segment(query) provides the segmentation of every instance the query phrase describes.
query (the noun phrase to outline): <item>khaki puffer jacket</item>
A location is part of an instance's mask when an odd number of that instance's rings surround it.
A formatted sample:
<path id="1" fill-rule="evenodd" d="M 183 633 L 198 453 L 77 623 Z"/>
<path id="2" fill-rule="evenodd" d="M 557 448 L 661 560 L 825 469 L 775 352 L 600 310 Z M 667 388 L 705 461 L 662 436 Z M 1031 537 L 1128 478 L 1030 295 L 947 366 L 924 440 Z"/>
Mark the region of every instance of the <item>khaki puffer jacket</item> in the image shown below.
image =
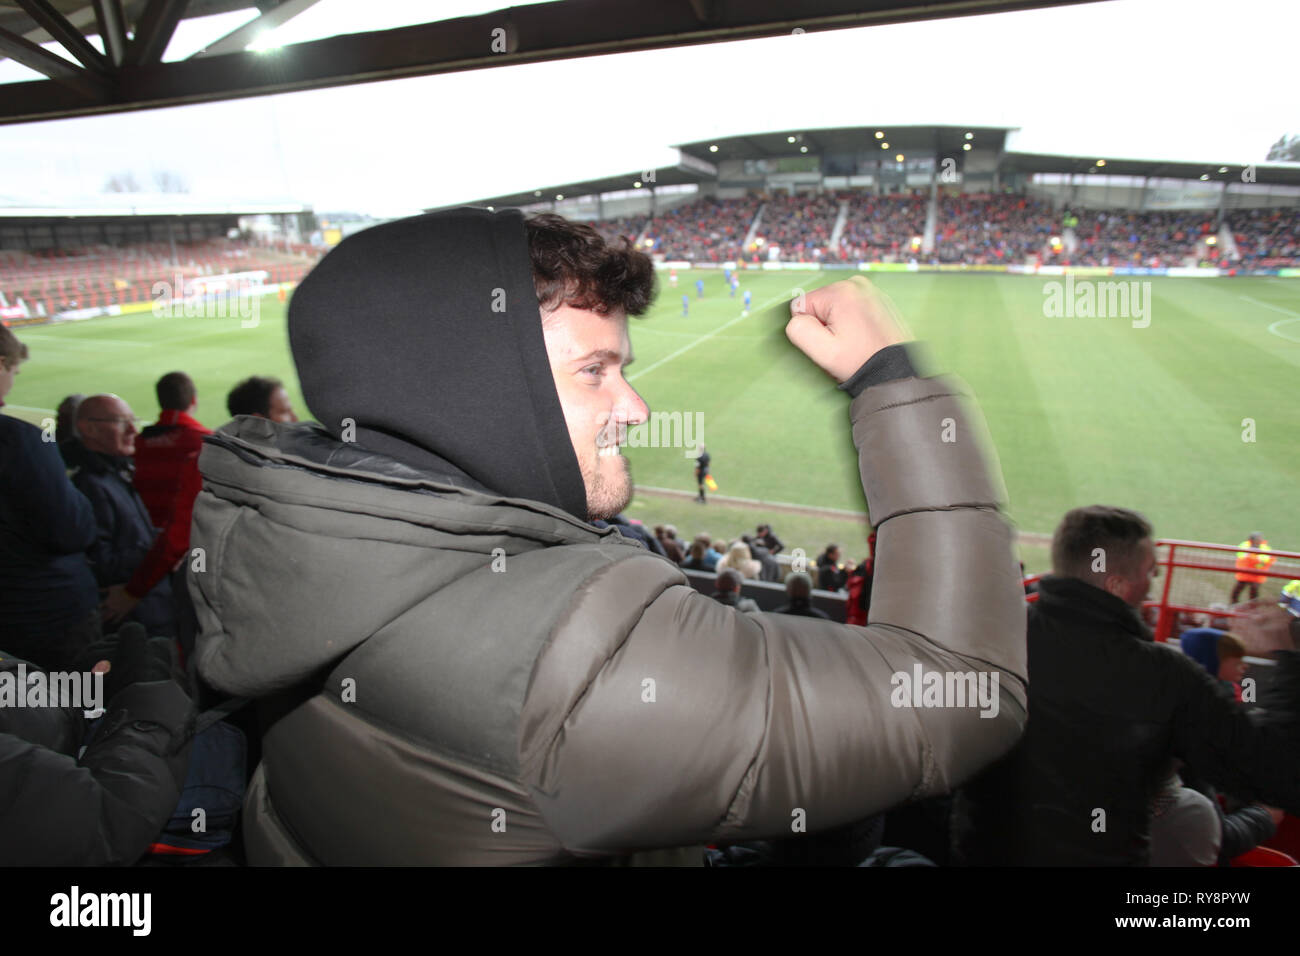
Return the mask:
<path id="1" fill-rule="evenodd" d="M 192 545 L 204 549 L 205 570 L 190 579 L 201 627 L 199 666 L 208 682 L 234 694 L 264 697 L 264 754 L 246 805 L 246 842 L 253 864 L 548 864 L 618 856 L 645 849 L 819 832 L 955 786 L 1010 749 L 1025 728 L 1025 608 L 1001 479 L 978 412 L 949 378 L 906 378 L 867 388 L 851 404 L 852 429 L 870 513 L 878 529 L 873 598 L 867 628 L 779 614 L 740 614 L 696 592 L 672 563 L 554 507 L 442 485 L 411 467 L 335 440 L 316 427 L 239 418 L 210 439 L 199 462 L 206 482 L 195 508 Z M 997 677 L 997 692 L 981 706 L 973 691 Z"/>

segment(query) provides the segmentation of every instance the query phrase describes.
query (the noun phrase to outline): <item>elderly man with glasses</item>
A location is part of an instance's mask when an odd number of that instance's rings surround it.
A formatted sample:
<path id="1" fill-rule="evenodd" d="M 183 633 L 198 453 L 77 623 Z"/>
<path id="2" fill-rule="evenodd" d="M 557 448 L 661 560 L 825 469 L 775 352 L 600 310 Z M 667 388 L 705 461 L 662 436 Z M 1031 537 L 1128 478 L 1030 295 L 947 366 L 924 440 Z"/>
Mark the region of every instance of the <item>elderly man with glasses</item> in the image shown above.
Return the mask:
<path id="1" fill-rule="evenodd" d="M 78 408 L 76 420 L 77 437 L 70 442 L 66 454 L 73 483 L 92 504 L 98 530 L 95 542 L 86 552 L 100 588 L 106 591 L 104 609 L 107 620 L 139 621 L 151 636 L 176 636 L 171 587 L 166 577 L 151 586 L 141 580 L 147 572 L 144 561 L 159 533 L 133 484 L 136 420 L 129 405 L 116 395 L 100 394 L 85 399 Z"/>

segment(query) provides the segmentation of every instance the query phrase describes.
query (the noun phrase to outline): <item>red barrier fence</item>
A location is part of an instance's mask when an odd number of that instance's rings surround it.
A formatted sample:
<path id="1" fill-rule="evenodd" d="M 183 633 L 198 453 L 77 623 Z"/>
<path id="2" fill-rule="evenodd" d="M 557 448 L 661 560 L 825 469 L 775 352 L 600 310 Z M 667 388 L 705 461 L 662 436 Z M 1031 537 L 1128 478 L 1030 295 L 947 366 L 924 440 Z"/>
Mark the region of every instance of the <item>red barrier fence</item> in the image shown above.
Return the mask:
<path id="1" fill-rule="evenodd" d="M 1300 579 L 1300 552 L 1246 547 L 1175 539 L 1161 539 L 1156 542 L 1160 597 L 1144 602 L 1144 609 L 1156 609 L 1157 615 L 1154 629 L 1157 640 L 1166 641 L 1177 636 L 1179 614 L 1198 615 L 1197 624 L 1208 625 L 1214 618 L 1231 618 L 1241 615 L 1232 608 L 1238 573 L 1267 579 L 1259 585 L 1259 599 L 1274 599 L 1289 580 Z M 1269 569 L 1237 569 L 1238 552 L 1253 555 L 1265 555 L 1274 559 Z M 1250 591 L 1243 588 L 1236 603 L 1242 603 L 1250 599 Z M 1027 584 L 1036 582 L 1042 575 L 1033 575 L 1025 579 Z M 1025 599 L 1031 603 L 1037 599 L 1037 594 L 1028 594 Z"/>

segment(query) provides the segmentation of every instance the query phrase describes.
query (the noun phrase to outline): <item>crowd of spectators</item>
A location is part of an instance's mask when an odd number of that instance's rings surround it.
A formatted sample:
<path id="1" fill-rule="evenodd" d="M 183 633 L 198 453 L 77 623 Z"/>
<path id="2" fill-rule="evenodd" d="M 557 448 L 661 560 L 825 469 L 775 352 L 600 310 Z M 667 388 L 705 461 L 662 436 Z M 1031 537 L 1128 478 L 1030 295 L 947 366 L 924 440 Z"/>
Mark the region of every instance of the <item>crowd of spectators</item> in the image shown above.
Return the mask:
<path id="1" fill-rule="evenodd" d="M 171 847 L 162 831 L 186 787 L 209 783 L 204 771 L 242 765 L 245 744 L 238 729 L 204 728 L 203 761 L 188 767 L 191 739 L 198 739 L 191 706 L 210 695 L 188 671 L 198 627 L 187 584 L 192 509 L 203 484 L 197 463 L 207 429 L 193 417 L 200 399 L 193 380 L 183 372 L 168 372 L 156 382 L 159 413 L 154 424 L 138 431 L 136 413 L 124 399 L 108 393 L 68 396 L 44 428 L 0 414 L 0 622 L 0 672 L 106 673 L 103 718 L 93 724 L 79 708 L 61 707 L 48 716 L 0 706 L 0 764 L 26 768 L 0 782 L 0 864 L 130 864 L 158 841 Z M 255 376 L 235 385 L 227 399 L 232 411 L 282 422 L 297 421 L 281 382 Z M 0 405 L 30 353 L 12 331 L 0 325 Z M 183 854 L 209 852 L 227 845 L 218 841 L 205 850 L 187 846 Z M 233 839 L 233 823 L 223 839 Z"/>
<path id="2" fill-rule="evenodd" d="M 996 264 L 1023 262 L 1049 248 L 1051 236 L 1059 230 L 1060 217 L 1045 202 L 1017 195 L 962 195 L 944 197 L 940 200 L 935 237 L 934 257 L 941 263 Z"/>
<path id="3" fill-rule="evenodd" d="M 686 260 L 710 262 L 723 262 L 741 257 L 743 243 L 761 204 L 759 197 L 741 199 L 726 199 L 706 198 L 693 201 L 656 215 L 647 230 L 647 238 L 654 241 L 653 252 L 671 260 Z"/>
<path id="4" fill-rule="evenodd" d="M 667 557 L 685 570 L 717 575 L 715 596 L 738 594 L 747 581 L 786 585 L 788 602 L 778 612 L 817 617 L 826 616 L 810 604 L 812 588 L 837 593 L 844 605 L 836 619 L 864 625 L 870 598 L 873 558 L 870 550 L 861 562 L 845 561 L 837 544 L 828 544 L 814 560 L 808 560 L 803 551 L 795 560 L 788 553 L 779 560 L 786 547 L 768 523 L 759 524 L 752 535 L 746 533 L 731 541 L 717 541 L 707 532 L 700 532 L 688 543 L 679 537 L 674 525 L 656 525 L 651 535 L 637 523 L 621 518 L 616 519 L 624 533 L 648 543 L 649 548 Z M 873 533 L 868 539 L 869 548 L 873 550 L 875 537 Z M 734 604 L 734 599 L 718 597 L 725 603 Z"/>
<path id="5" fill-rule="evenodd" d="M 1110 267 L 1118 266 L 1151 267 L 1182 266 L 1199 260 L 1203 240 L 1214 233 L 1214 213 L 1204 211 L 1164 211 L 1136 212 L 1079 210 L 1079 222 L 1074 231 L 1078 244 L 1073 252 L 1063 249 L 1045 257 L 1044 261 L 1066 261 L 1074 265 Z"/>
<path id="6" fill-rule="evenodd" d="M 829 252 L 833 229 L 839 212 L 841 198 L 839 194 L 824 193 L 811 195 L 781 195 L 768 200 L 765 204 L 755 239 L 762 238 L 765 250 L 774 246 L 779 249 L 780 259 L 788 261 L 819 261 Z"/>
<path id="7" fill-rule="evenodd" d="M 1293 209 L 1258 209 L 1233 211 L 1227 218 L 1228 225 L 1233 234 L 1241 260 L 1240 265 L 1245 268 L 1300 267 L 1300 215 Z"/>
<path id="8" fill-rule="evenodd" d="M 635 242 L 649 221 L 649 216 L 645 215 L 596 220 L 590 223 L 606 242 L 612 242 L 624 238 L 633 243 Z"/>
<path id="9" fill-rule="evenodd" d="M 933 251 L 924 255 L 921 248 L 929 206 L 928 190 L 909 193 L 882 195 L 851 191 L 720 200 L 711 198 L 695 200 L 652 218 L 631 217 L 594 223 L 602 235 L 636 237 L 644 227 L 655 251 L 669 259 L 714 262 L 733 260 L 766 261 L 773 247 L 781 261 L 843 263 L 864 261 L 988 265 L 1035 262 L 1044 265 L 1167 267 L 1201 263 L 1243 268 L 1300 266 L 1300 209 L 1237 210 L 1225 220 L 1235 237 L 1239 260 L 1205 246 L 1204 239 L 1214 233 L 1215 212 L 1202 210 L 1163 211 L 1055 210 L 1047 201 L 1013 193 L 941 195 L 937 205 Z M 847 214 L 837 243 L 831 244 L 842 203 Z M 763 211 L 750 246 L 741 245 L 761 207 Z"/>
<path id="10" fill-rule="evenodd" d="M 840 236 L 839 247 L 831 253 L 831 260 L 848 262 L 867 261 L 904 261 L 910 255 L 912 237 L 923 235 L 926 219 L 927 199 L 920 195 L 894 195 L 880 196 L 865 193 L 854 196 L 849 202 L 846 221 Z"/>

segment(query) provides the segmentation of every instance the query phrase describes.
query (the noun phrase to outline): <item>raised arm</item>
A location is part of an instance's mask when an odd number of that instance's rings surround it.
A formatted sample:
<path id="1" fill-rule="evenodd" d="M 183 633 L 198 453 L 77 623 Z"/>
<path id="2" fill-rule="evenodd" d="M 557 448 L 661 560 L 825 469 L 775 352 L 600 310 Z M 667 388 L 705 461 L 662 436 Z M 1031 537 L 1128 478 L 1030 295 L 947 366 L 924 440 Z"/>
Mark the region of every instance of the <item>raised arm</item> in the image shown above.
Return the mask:
<path id="1" fill-rule="evenodd" d="M 850 408 L 870 515 L 879 532 L 870 625 L 865 629 L 811 619 L 737 614 L 682 585 L 674 569 L 643 555 L 609 566 L 580 590 L 575 606 L 537 665 L 525 710 L 520 751 L 526 778 L 548 823 L 571 851 L 595 853 L 824 830 L 954 786 L 1011 748 L 1025 726 L 1025 610 L 1009 525 L 999 510 L 1006 497 L 978 412 L 948 379 L 887 378 L 865 386 Z M 811 305 L 829 333 L 860 349 L 894 346 L 889 329 L 835 327 L 855 316 L 851 297 L 837 293 Z M 864 364 L 829 360 L 816 330 L 790 337 L 842 382 L 855 378 Z M 856 281 L 840 292 L 868 295 Z"/>

